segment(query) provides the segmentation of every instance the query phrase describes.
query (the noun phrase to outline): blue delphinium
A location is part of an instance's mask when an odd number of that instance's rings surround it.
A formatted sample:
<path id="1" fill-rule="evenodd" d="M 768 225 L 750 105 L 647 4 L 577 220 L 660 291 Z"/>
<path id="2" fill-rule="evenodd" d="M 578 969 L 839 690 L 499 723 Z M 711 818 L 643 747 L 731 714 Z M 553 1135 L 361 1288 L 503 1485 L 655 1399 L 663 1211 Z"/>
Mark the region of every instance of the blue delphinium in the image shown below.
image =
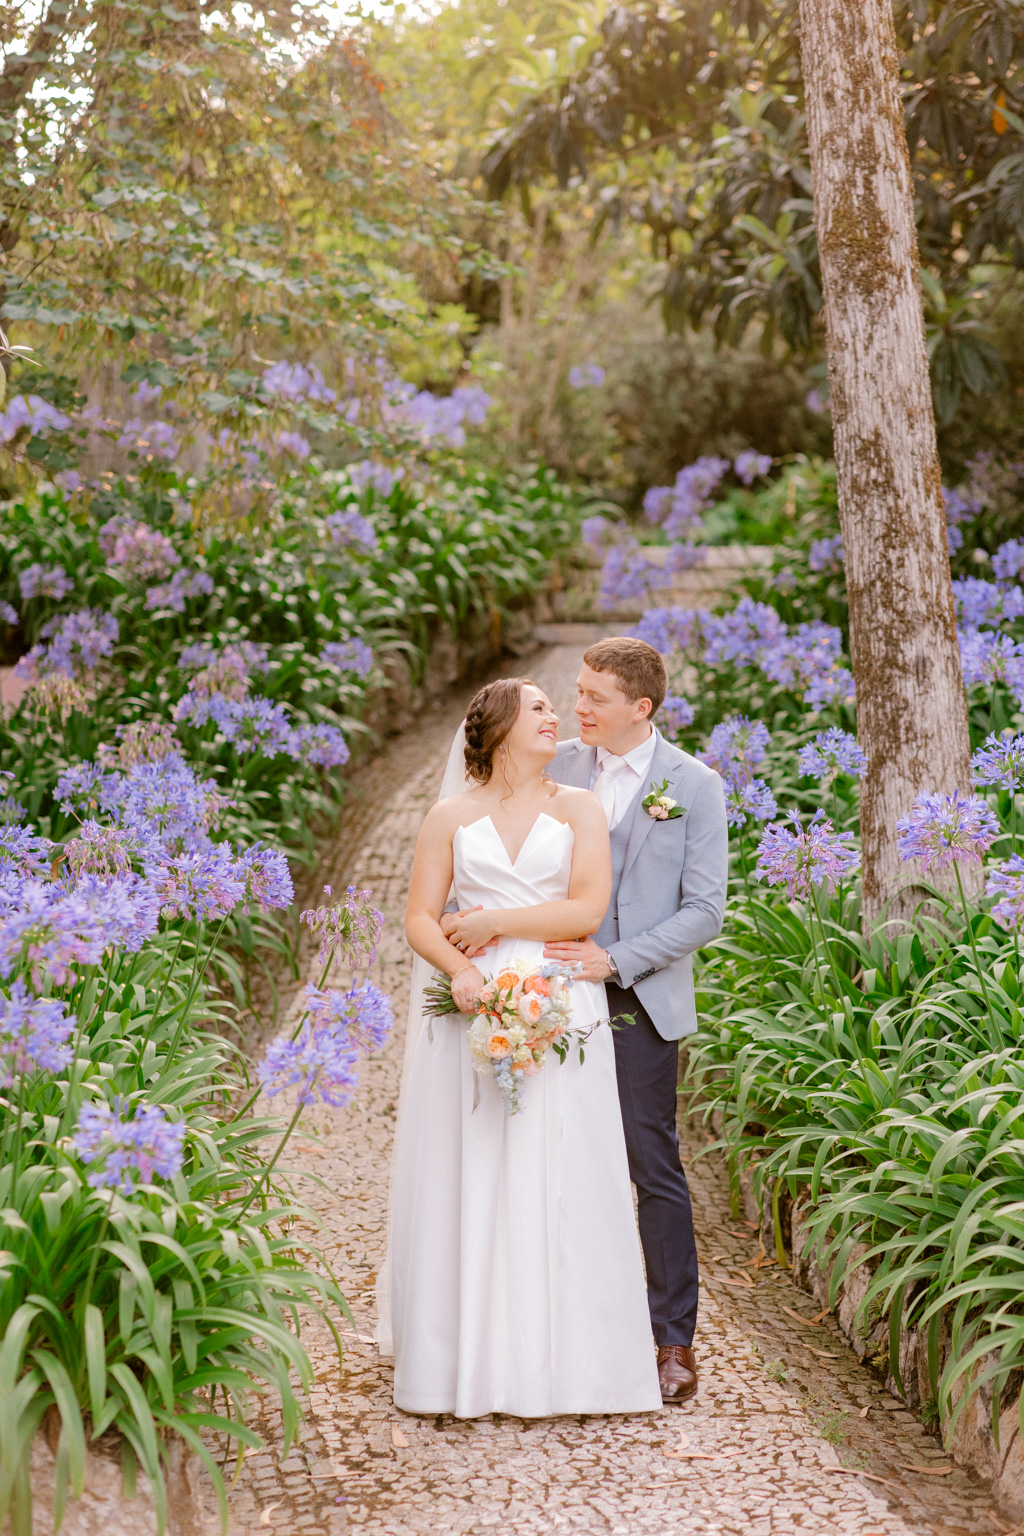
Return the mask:
<path id="1" fill-rule="evenodd" d="M 867 760 L 855 737 L 837 727 L 832 727 L 820 733 L 799 751 L 798 764 L 802 776 L 816 778 L 820 781 L 842 775 L 858 779 L 867 769 Z"/>
<path id="2" fill-rule="evenodd" d="M 160 1106 L 138 1105 L 132 1113 L 124 1113 L 125 1106 L 118 1100 L 113 1107 L 105 1102 L 84 1105 L 72 1141 L 81 1160 L 87 1164 L 98 1164 L 86 1178 L 91 1188 L 115 1190 L 125 1196 L 133 1195 L 137 1182 L 151 1184 L 155 1174 L 165 1179 L 173 1178 L 181 1169 L 184 1155 L 183 1146 L 186 1128 L 183 1121 L 170 1122 Z"/>
<path id="3" fill-rule="evenodd" d="M 852 833 L 836 833 L 830 820 L 819 810 L 805 829 L 802 825 L 798 813 L 791 812 L 792 831 L 784 822 L 773 823 L 767 827 L 758 847 L 755 873 L 757 880 L 766 880 L 771 885 L 785 884 L 789 897 L 810 897 L 814 887 L 824 886 L 831 897 L 839 882 L 853 874 L 859 865 L 859 853 L 847 845 L 852 839 Z"/>
<path id="4" fill-rule="evenodd" d="M 329 642 L 324 645 L 321 652 L 321 658 L 323 662 L 343 672 L 353 673 L 361 677 L 366 677 L 374 666 L 374 652 L 366 642 L 355 636 L 346 640 Z"/>
<path id="5" fill-rule="evenodd" d="M 901 860 L 921 859 L 926 870 L 934 866 L 939 870 L 953 863 L 980 862 L 981 856 L 999 834 L 999 825 L 987 802 L 978 796 L 961 796 L 958 789 L 951 794 L 924 793 L 917 797 L 909 816 L 897 821 L 897 848 Z"/>
<path id="6" fill-rule="evenodd" d="M 692 724 L 695 717 L 694 706 L 684 697 L 668 693 L 662 703 L 658 712 L 658 723 L 667 731 L 674 733 L 684 729 Z"/>
<path id="7" fill-rule="evenodd" d="M 1014 853 L 1001 867 L 989 869 L 985 895 L 998 897 L 991 910 L 994 917 L 1006 929 L 1018 933 L 1024 928 L 1024 858 Z"/>
<path id="8" fill-rule="evenodd" d="M 357 1086 L 359 1053 L 344 1031 L 331 1025 L 315 1026 L 306 1021 L 294 1040 L 280 1039 L 271 1043 L 257 1069 L 257 1077 L 269 1098 L 293 1085 L 298 1088 L 297 1101 L 303 1105 L 312 1104 L 319 1099 L 333 1107 L 342 1107 L 349 1102 Z"/>
<path id="9" fill-rule="evenodd" d="M 320 1025 L 330 1025 L 342 1031 L 353 1045 L 368 1056 L 380 1050 L 390 1035 L 394 1020 L 394 1012 L 390 998 L 371 981 L 352 986 L 344 991 L 333 989 L 323 991 L 312 985 L 306 987 L 307 1010 Z"/>
<path id="10" fill-rule="evenodd" d="M 748 819 L 767 821 L 777 813 L 777 804 L 769 785 L 762 779 L 726 780 L 726 813 L 729 824 L 738 827 L 744 826 Z"/>
<path id="11" fill-rule="evenodd" d="M 0 995 L 0 1062 L 3 1072 L 0 1084 L 8 1089 L 21 1077 L 35 1069 L 53 1073 L 70 1062 L 72 1053 L 68 1042 L 75 1026 L 67 1019 L 64 1005 L 56 1000 L 36 997 L 29 993 L 23 981 L 18 978 L 11 986 L 9 996 Z"/>
<path id="12" fill-rule="evenodd" d="M 973 755 L 971 761 L 973 776 L 976 783 L 1016 790 L 1024 786 L 1024 734 L 1015 734 L 1007 730 L 1001 735 L 991 733 Z"/>

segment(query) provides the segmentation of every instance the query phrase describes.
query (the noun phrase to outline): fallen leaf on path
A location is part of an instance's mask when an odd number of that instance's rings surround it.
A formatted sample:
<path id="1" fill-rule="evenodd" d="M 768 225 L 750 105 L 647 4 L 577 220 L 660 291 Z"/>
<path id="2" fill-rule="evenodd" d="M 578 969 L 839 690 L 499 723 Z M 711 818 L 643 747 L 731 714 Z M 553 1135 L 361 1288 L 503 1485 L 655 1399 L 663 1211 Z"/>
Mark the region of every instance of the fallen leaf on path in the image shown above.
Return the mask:
<path id="1" fill-rule="evenodd" d="M 376 1342 L 374 1336 L 366 1336 L 356 1333 L 342 1330 L 342 1337 L 354 1339 L 361 1343 L 372 1344 Z"/>
<path id="2" fill-rule="evenodd" d="M 827 1467 L 822 1470 L 826 1472 L 859 1476 L 869 1480 L 881 1483 L 891 1487 L 898 1488 L 902 1485 L 894 1480 L 854 1468 L 839 1466 L 841 1467 Z"/>
<path id="3" fill-rule="evenodd" d="M 391 1429 L 391 1442 L 393 1447 L 398 1448 L 408 1448 L 410 1444 L 409 1438 L 403 1430 L 396 1424 L 392 1424 Z"/>
<path id="4" fill-rule="evenodd" d="M 840 1355 L 820 1350 L 808 1345 L 802 1345 L 805 1349 L 821 1358 L 829 1360 L 838 1360 Z"/>
<path id="5" fill-rule="evenodd" d="M 735 1286 L 741 1288 L 754 1288 L 754 1282 L 749 1278 L 744 1276 L 731 1279 L 727 1278 L 721 1278 L 718 1283 Z"/>
<path id="6" fill-rule="evenodd" d="M 947 1465 L 939 1467 L 904 1464 L 898 1464 L 901 1470 L 905 1470 L 916 1473 L 937 1476 L 944 1476 L 950 1474 L 954 1469 L 954 1465 Z"/>
<path id="7" fill-rule="evenodd" d="M 821 1321 L 809 1318 L 782 1304 L 781 1310 L 790 1317 L 807 1326 L 813 1327 L 817 1327 L 821 1326 Z"/>
<path id="8" fill-rule="evenodd" d="M 680 1430 L 676 1446 L 664 1450 L 663 1454 L 668 1457 L 673 1457 L 677 1456 L 688 1449 L 691 1443 L 685 1431 Z"/>
<path id="9" fill-rule="evenodd" d="M 750 1235 L 748 1231 L 736 1231 L 729 1229 L 724 1229 L 727 1233 L 729 1235 L 746 1240 Z"/>
<path id="10" fill-rule="evenodd" d="M 826 1307 L 821 1311 L 811 1320 L 812 1324 L 816 1326 L 825 1318 L 831 1314 L 831 1307 Z"/>
<path id="11" fill-rule="evenodd" d="M 262 1511 L 259 1518 L 259 1522 L 262 1526 L 269 1527 L 271 1523 L 271 1517 L 273 1513 L 280 1506 L 280 1502 L 268 1506 Z"/>
<path id="12" fill-rule="evenodd" d="M 862 1408 L 859 1412 L 858 1416 L 862 1419 L 866 1418 L 870 1410 L 870 1405 L 869 1405 Z"/>

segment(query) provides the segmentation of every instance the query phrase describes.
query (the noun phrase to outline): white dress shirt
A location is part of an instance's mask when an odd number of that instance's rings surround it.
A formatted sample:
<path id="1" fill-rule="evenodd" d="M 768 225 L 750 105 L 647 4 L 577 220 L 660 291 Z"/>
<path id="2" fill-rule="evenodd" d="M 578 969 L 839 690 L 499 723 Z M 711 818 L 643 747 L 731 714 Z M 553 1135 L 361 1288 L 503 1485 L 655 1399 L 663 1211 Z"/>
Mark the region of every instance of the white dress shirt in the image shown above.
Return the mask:
<path id="1" fill-rule="evenodd" d="M 656 735 L 652 727 L 649 737 L 637 747 L 617 758 L 604 747 L 598 747 L 589 787 L 593 791 L 607 759 L 611 759 L 621 765 L 615 775 L 613 807 L 609 820 L 610 831 L 617 826 L 635 797 L 641 784 L 647 781 L 657 742 Z"/>

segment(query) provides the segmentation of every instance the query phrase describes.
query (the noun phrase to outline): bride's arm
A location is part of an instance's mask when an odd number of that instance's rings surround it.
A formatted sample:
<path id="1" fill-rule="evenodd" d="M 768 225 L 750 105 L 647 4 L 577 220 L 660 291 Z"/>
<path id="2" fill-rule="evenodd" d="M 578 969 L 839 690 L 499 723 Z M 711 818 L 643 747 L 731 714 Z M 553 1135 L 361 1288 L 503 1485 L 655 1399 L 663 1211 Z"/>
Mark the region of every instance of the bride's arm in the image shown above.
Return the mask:
<path id="1" fill-rule="evenodd" d="M 567 821 L 573 828 L 575 838 L 567 899 L 514 908 L 486 909 L 461 914 L 452 928 L 451 937 L 455 942 L 467 942 L 471 950 L 489 942 L 496 936 L 552 941 L 578 937 L 595 932 L 606 915 L 611 896 L 611 860 L 607 820 L 600 802 L 589 792 L 575 791 L 567 801 Z"/>
<path id="2" fill-rule="evenodd" d="M 407 940 L 415 952 L 439 970 L 458 978 L 453 987 L 456 1004 L 467 1004 L 479 993 L 485 979 L 476 967 L 468 964 L 465 955 L 447 940 L 438 922 L 448 898 L 453 876 L 453 836 L 458 823 L 457 814 L 448 803 L 443 802 L 431 809 L 424 821 L 417 840 L 405 915 L 405 929 Z"/>

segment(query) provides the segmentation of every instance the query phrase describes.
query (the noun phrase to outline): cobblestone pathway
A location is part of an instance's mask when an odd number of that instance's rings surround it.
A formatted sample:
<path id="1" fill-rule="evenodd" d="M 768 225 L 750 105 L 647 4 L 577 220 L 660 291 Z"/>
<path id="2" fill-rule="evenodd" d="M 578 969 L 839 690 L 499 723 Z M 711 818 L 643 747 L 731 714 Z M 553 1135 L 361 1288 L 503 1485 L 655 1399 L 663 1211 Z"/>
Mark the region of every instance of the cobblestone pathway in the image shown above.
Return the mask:
<path id="1" fill-rule="evenodd" d="M 267 1531 L 396 1536 L 505 1530 L 521 1536 L 553 1532 L 647 1536 L 681 1533 L 775 1536 L 798 1532 L 882 1536 L 1005 1531 L 984 1489 L 949 1464 L 938 1442 L 857 1363 L 830 1321 L 771 1263 L 754 1269 L 760 1249 L 756 1233 L 731 1218 L 723 1172 L 712 1156 L 694 1162 L 701 1133 L 683 1128 L 702 1260 L 702 1310 L 697 1344 L 702 1389 L 693 1404 L 653 1415 L 526 1422 L 500 1417 L 472 1422 L 411 1418 L 392 1408 L 390 1364 L 379 1360 L 372 1342 L 375 1276 L 382 1260 L 389 1162 L 402 1044 L 398 1037 L 364 1071 L 359 1097 L 346 1112 L 311 1111 L 301 1124 L 291 1161 L 309 1173 L 301 1193 L 324 1225 L 308 1239 L 325 1253 L 351 1302 L 356 1329 L 345 1328 L 346 1359 L 341 1375 L 327 1329 L 303 1328 L 318 1378 L 300 1441 L 280 1463 L 281 1420 L 270 1401 L 253 1421 L 268 1447 L 248 1454 L 231 1496 L 232 1536 L 262 1536 Z M 451 707 L 427 716 L 361 777 L 367 798 L 351 814 L 348 838 L 328 854 L 323 878 L 370 885 L 391 919 L 381 963 L 401 1021 L 407 1005 L 407 961 L 400 920 L 415 835 L 432 798 L 458 716 Z M 543 652 L 531 670 L 568 720 L 580 648 L 561 644 Z"/>

